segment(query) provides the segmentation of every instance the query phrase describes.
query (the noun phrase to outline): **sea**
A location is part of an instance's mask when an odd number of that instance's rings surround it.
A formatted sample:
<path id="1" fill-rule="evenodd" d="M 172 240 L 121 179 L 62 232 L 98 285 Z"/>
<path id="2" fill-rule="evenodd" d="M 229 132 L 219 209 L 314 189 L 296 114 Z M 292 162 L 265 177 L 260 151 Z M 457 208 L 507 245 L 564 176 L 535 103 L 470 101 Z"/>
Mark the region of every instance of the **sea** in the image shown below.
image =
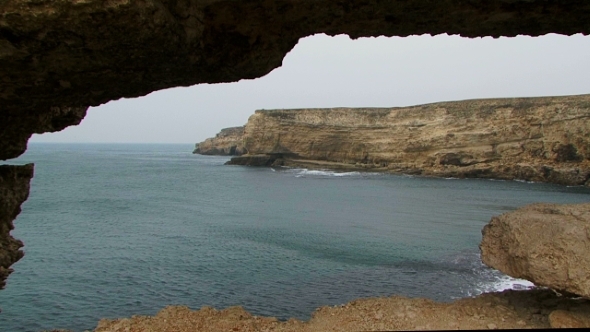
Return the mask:
<path id="1" fill-rule="evenodd" d="M 511 278 L 482 264 L 479 255 L 482 228 L 493 217 L 533 202 L 574 203 L 590 201 L 590 189 L 520 181 L 499 181 L 479 179 L 450 179 L 361 172 L 341 172 L 295 168 L 264 168 L 224 165 L 229 157 L 193 155 L 191 144 L 65 144 L 31 143 L 23 156 L 7 162 L 11 164 L 36 163 L 30 195 L 16 221 L 13 236 L 24 241 L 24 258 L 14 265 L 5 290 L 0 291 L 0 331 L 37 331 L 53 329 L 93 330 L 101 318 L 120 318 L 135 315 L 153 315 L 168 305 L 184 305 L 196 310 L 207 305 L 220 309 L 239 304 L 253 314 L 307 320 L 317 307 L 340 305 L 358 298 L 392 296 L 423 297 L 445 302 L 486 292 L 534 287 L 529 282 Z"/>

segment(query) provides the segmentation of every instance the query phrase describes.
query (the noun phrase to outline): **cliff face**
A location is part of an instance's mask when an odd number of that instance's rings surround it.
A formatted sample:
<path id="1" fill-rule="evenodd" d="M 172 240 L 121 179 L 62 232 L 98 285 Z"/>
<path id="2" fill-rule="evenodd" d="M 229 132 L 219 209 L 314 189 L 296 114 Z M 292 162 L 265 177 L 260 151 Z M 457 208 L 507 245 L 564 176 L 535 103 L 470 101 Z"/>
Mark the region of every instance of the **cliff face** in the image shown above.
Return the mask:
<path id="1" fill-rule="evenodd" d="M 222 129 L 214 138 L 209 138 L 202 142 L 195 145 L 194 154 L 211 155 L 222 155 L 239 156 L 245 153 L 243 143 L 244 125 L 239 127 L 234 127 Z"/>
<path id="2" fill-rule="evenodd" d="M 268 155 L 265 164 L 308 165 L 315 166 L 357 168 L 448 177 L 476 177 L 541 181 L 572 185 L 590 185 L 590 94 L 580 96 L 477 100 L 438 103 L 411 107 L 383 109 L 316 109 L 255 111 L 245 127 L 244 146 L 250 155 Z M 239 164 L 249 163 L 248 157 L 234 158 L 230 163 Z"/>

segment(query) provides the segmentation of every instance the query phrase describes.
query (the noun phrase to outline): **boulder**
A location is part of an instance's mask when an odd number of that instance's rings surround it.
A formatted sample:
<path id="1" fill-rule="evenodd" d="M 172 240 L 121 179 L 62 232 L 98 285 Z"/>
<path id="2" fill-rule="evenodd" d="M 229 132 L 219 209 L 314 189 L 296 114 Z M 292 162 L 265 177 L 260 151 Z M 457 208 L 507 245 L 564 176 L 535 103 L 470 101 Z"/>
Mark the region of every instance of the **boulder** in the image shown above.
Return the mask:
<path id="1" fill-rule="evenodd" d="M 499 270 L 513 277 L 526 279 L 537 285 L 551 288 L 557 291 L 571 293 L 590 299 L 590 203 L 562 205 L 554 204 L 534 204 L 526 206 L 515 211 L 495 217 L 482 230 L 483 237 L 480 246 L 482 260 L 486 265 Z"/>

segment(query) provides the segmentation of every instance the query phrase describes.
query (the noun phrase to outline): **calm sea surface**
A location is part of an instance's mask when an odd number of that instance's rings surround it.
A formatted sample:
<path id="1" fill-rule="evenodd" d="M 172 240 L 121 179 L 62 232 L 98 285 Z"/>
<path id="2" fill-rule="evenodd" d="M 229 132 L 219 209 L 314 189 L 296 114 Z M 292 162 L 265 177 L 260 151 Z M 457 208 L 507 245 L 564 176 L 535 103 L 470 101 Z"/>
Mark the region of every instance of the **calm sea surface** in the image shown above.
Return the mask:
<path id="1" fill-rule="evenodd" d="M 482 265 L 478 255 L 482 228 L 491 217 L 533 202 L 575 203 L 590 201 L 590 190 L 586 188 L 506 181 L 441 179 L 379 174 L 222 166 L 228 158 L 191 155 L 193 145 L 30 144 L 28 153 L 10 163 L 36 163 L 30 196 L 15 224 L 14 236 L 25 241 L 25 257 L 17 264 L 5 290 L 0 292 L 0 331 L 38 331 L 43 329 L 62 328 L 77 331 L 94 328 L 100 318 L 128 317 L 135 314 L 152 315 L 167 305 L 186 305 L 195 309 L 207 305 L 219 308 L 241 305 L 254 314 L 305 319 L 319 306 L 341 304 L 356 298 L 384 296 L 395 294 L 446 301 L 494 290 L 526 287 L 528 283 L 509 278 Z"/>

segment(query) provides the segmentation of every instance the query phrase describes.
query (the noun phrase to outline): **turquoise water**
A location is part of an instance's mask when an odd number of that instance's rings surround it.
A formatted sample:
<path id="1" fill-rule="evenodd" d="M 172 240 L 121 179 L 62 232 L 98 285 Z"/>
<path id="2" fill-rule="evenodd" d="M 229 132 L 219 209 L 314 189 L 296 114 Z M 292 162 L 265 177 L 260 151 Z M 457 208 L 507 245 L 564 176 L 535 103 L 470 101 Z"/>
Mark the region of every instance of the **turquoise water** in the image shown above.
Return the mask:
<path id="1" fill-rule="evenodd" d="M 512 279 L 481 265 L 478 254 L 481 230 L 491 217 L 532 202 L 574 203 L 590 201 L 590 189 L 508 181 L 440 179 L 378 174 L 222 166 L 228 158 L 192 155 L 192 145 L 137 145 L 31 144 L 27 153 L 12 163 L 36 162 L 31 194 L 15 224 L 14 236 L 25 241 L 25 257 L 15 265 L 6 289 L 0 292 L 0 331 L 38 331 L 42 329 L 63 328 L 78 331 L 94 328 L 100 318 L 126 317 L 137 314 L 152 315 L 167 305 L 178 304 L 197 309 L 205 305 L 221 308 L 240 304 L 254 314 L 305 319 L 319 306 L 341 304 L 360 297 L 386 296 L 395 294 L 446 301 L 497 289 L 526 287 L 526 283 Z"/>

